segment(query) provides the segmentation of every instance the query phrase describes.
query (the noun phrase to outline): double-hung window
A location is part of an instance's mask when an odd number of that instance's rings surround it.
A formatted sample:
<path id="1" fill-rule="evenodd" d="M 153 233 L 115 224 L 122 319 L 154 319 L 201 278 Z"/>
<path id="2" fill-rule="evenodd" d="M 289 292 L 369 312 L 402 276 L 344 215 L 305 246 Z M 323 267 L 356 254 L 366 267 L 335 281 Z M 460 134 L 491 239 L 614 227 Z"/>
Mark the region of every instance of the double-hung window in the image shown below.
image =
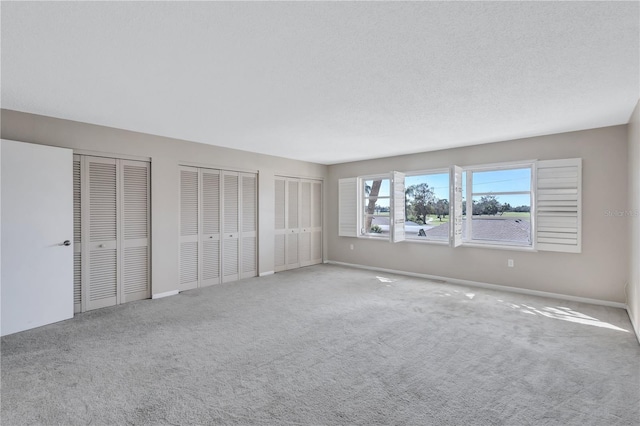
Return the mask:
<path id="1" fill-rule="evenodd" d="M 392 225 L 391 210 L 391 178 L 387 175 L 362 178 L 360 180 L 361 204 L 360 235 L 365 236 L 389 239 L 390 231 Z"/>
<path id="2" fill-rule="evenodd" d="M 431 171 L 406 173 L 405 182 L 405 200 L 404 204 L 405 218 L 404 227 L 406 239 L 414 241 L 436 241 L 447 242 L 449 238 L 450 203 L 449 196 L 449 169 Z"/>
<path id="3" fill-rule="evenodd" d="M 532 211 L 533 207 L 533 173 L 534 167 L 533 163 L 513 164 L 498 166 L 488 166 L 464 168 L 462 175 L 462 238 L 464 243 L 470 243 L 515 246 L 532 247 L 533 243 Z"/>

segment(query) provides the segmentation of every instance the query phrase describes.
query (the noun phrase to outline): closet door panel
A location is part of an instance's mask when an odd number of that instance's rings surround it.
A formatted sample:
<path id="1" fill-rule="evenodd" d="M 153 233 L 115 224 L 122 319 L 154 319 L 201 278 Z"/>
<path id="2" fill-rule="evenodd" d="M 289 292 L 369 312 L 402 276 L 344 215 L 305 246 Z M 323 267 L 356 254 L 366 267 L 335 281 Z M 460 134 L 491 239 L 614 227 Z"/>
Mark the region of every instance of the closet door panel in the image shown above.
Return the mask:
<path id="1" fill-rule="evenodd" d="M 82 312 L 82 221 L 82 171 L 82 161 L 80 156 L 74 154 L 73 159 L 73 198 L 74 244 L 74 313 Z"/>
<path id="2" fill-rule="evenodd" d="M 239 202 L 240 198 L 239 189 L 239 178 L 238 173 L 232 172 L 223 172 L 222 190 L 223 194 L 223 227 L 222 250 L 222 281 L 226 282 L 238 280 L 240 276 L 239 271 L 239 254 L 240 250 L 239 243 Z"/>
<path id="3" fill-rule="evenodd" d="M 300 184 L 299 179 L 287 179 L 287 240 L 286 259 L 287 269 L 291 269 L 300 267 L 299 254 L 299 236 L 300 230 L 299 226 L 300 222 L 299 212 L 300 212 L 299 206 L 300 198 Z"/>
<path id="4" fill-rule="evenodd" d="M 180 167 L 180 279 L 179 288 L 181 291 L 198 287 L 199 269 L 199 245 L 198 241 L 199 227 L 199 176 L 198 169 L 189 167 Z"/>
<path id="5" fill-rule="evenodd" d="M 300 181 L 300 222 L 299 245 L 299 258 L 300 266 L 307 266 L 311 264 L 311 245 L 312 201 L 311 181 Z"/>
<path id="6" fill-rule="evenodd" d="M 287 221 L 286 185 L 286 178 L 276 177 L 275 180 L 275 231 L 274 254 L 274 264 L 275 272 L 286 270 L 286 243 Z"/>
<path id="7" fill-rule="evenodd" d="M 221 283 L 220 265 L 221 261 L 220 223 L 221 219 L 220 210 L 220 171 L 201 169 L 201 202 L 202 210 L 201 215 L 202 219 L 200 237 L 202 258 L 200 259 L 201 267 L 201 272 L 200 287 Z"/>
<path id="8" fill-rule="evenodd" d="M 311 255 L 310 264 L 317 264 L 322 263 L 323 258 L 322 251 L 322 190 L 322 181 L 313 181 L 311 184 Z"/>
<path id="9" fill-rule="evenodd" d="M 83 220 L 86 230 L 83 234 L 88 236 L 85 242 L 88 259 L 84 273 L 86 284 L 82 293 L 85 309 L 88 310 L 110 306 L 120 303 L 117 284 L 118 273 L 117 250 L 117 229 L 119 205 L 117 195 L 117 173 L 116 160 L 103 158 L 85 157 L 85 168 L 87 179 L 84 215 Z"/>
<path id="10" fill-rule="evenodd" d="M 149 214 L 150 206 L 149 186 L 150 172 L 150 164 L 145 162 L 120 160 L 122 181 L 121 187 L 122 195 L 122 211 L 121 240 L 122 254 L 120 260 L 122 265 L 121 286 L 121 303 L 148 298 L 150 297 L 150 281 L 149 272 L 150 246 L 149 242 L 150 228 Z"/>
<path id="11" fill-rule="evenodd" d="M 257 175 L 243 173 L 239 175 L 241 183 L 241 267 L 241 278 L 253 277 L 257 275 Z"/>

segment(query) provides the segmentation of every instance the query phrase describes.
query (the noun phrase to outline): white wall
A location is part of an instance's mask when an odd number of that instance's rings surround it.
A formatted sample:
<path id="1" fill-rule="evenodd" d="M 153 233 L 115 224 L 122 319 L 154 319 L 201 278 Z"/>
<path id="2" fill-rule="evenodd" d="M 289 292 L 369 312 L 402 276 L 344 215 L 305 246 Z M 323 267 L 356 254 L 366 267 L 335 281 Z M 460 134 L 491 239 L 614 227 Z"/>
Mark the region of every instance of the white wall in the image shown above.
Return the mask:
<path id="1" fill-rule="evenodd" d="M 75 152 L 79 150 L 116 156 L 121 155 L 151 157 L 152 281 L 152 295 L 177 290 L 179 277 L 178 263 L 179 249 L 179 164 L 186 163 L 225 169 L 257 171 L 259 175 L 258 185 L 259 221 L 259 251 L 258 255 L 259 273 L 263 274 L 274 270 L 274 189 L 273 176 L 279 174 L 324 179 L 327 172 L 327 166 L 208 145 L 77 122 L 7 110 L 2 110 L 1 123 L 1 137 L 5 139 L 70 148 Z"/>
<path id="2" fill-rule="evenodd" d="M 640 100 L 635 108 L 630 120 L 628 127 L 628 172 L 629 188 L 628 192 L 629 232 L 629 255 L 630 259 L 629 270 L 629 279 L 627 304 L 632 322 L 640 342 Z"/>
<path id="3" fill-rule="evenodd" d="M 327 184 L 329 259 L 335 261 L 527 289 L 620 303 L 625 303 L 624 289 L 628 273 L 628 230 L 626 220 L 605 215 L 606 210 L 626 210 L 627 204 L 627 125 L 511 141 L 329 166 L 329 177 Z M 452 248 L 446 246 L 407 242 L 396 244 L 372 240 L 338 237 L 338 198 L 337 187 L 339 178 L 393 171 L 410 171 L 447 167 L 454 164 L 464 166 L 511 161 L 541 159 L 583 158 L 583 237 L 581 254 L 510 251 L 496 249 L 464 247 Z M 507 268 L 508 258 L 515 260 L 515 268 Z M 354 250 L 350 250 L 349 245 L 354 243 Z"/>

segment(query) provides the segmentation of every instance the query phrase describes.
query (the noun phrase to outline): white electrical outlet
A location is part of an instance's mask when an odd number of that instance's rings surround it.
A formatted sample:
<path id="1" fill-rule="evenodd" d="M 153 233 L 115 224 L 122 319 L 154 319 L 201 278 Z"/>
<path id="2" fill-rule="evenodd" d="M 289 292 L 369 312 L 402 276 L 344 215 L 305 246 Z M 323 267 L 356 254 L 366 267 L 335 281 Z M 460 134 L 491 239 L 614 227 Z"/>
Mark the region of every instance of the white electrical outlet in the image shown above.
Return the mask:
<path id="1" fill-rule="evenodd" d="M 514 267 L 514 260 L 512 259 L 508 259 L 508 267 L 512 267 L 510 268 Z"/>
<path id="2" fill-rule="evenodd" d="M 352 244 L 350 244 L 350 250 L 354 250 L 354 245 Z"/>

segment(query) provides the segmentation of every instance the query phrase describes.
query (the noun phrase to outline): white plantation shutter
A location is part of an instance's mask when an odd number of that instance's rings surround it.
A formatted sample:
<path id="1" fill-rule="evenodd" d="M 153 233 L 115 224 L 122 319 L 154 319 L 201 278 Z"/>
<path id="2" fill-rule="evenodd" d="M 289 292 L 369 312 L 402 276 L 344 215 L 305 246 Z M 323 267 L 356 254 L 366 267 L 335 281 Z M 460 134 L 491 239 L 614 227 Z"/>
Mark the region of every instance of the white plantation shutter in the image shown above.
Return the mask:
<path id="1" fill-rule="evenodd" d="M 535 196 L 536 220 L 535 224 L 536 234 L 536 249 L 550 251 L 577 253 L 581 253 L 581 202 L 582 162 L 580 158 L 558 160 L 538 161 L 536 167 L 536 189 Z"/>
<path id="2" fill-rule="evenodd" d="M 221 219 L 220 212 L 220 171 L 201 169 L 201 227 L 200 236 L 201 248 L 200 246 L 201 257 L 199 260 L 201 267 L 201 275 L 200 286 L 206 286 L 219 283 L 221 282 L 220 267 L 221 260 L 220 255 L 220 223 Z"/>
<path id="3" fill-rule="evenodd" d="M 274 254 L 274 266 L 276 272 L 286 270 L 286 234 L 287 228 L 286 213 L 287 209 L 286 198 L 286 178 L 282 177 L 275 177 L 275 231 Z"/>
<path id="4" fill-rule="evenodd" d="M 88 250 L 87 275 L 87 284 L 83 290 L 84 303 L 86 310 L 94 309 L 119 304 L 117 282 L 118 273 L 117 266 L 117 225 L 118 221 L 117 176 L 116 160 L 103 158 L 87 158 L 85 162 L 88 177 L 87 182 L 87 191 L 88 197 L 85 201 L 86 211 L 83 221 L 88 222 L 88 241 L 86 242 Z"/>
<path id="5" fill-rule="evenodd" d="M 358 209 L 358 197 L 357 178 L 344 178 L 339 180 L 339 236 L 350 237 L 357 237 Z"/>
<path id="6" fill-rule="evenodd" d="M 458 166 L 452 166 L 450 170 L 450 217 L 451 223 L 449 227 L 450 237 L 450 246 L 457 247 L 462 244 L 463 236 L 463 217 L 462 200 L 463 196 L 462 189 L 462 168 Z"/>
<path id="7" fill-rule="evenodd" d="M 392 242 L 400 242 L 405 240 L 405 175 L 406 174 L 394 171 L 392 174 L 393 196 L 393 206 L 392 213 L 393 211 Z"/>
<path id="8" fill-rule="evenodd" d="M 186 290 L 198 287 L 199 266 L 198 264 L 199 256 L 198 244 L 199 214 L 199 185 L 198 170 L 190 167 L 180 167 L 180 275 L 179 290 Z"/>
<path id="9" fill-rule="evenodd" d="M 150 232 L 149 213 L 150 207 L 149 186 L 150 170 L 149 163 L 137 161 L 121 161 L 122 191 L 122 244 L 122 291 L 121 302 L 150 298 L 149 260 L 150 256 L 149 236 Z"/>
<path id="10" fill-rule="evenodd" d="M 223 229 L 222 252 L 222 282 L 234 281 L 239 279 L 239 251 L 240 253 L 239 240 L 239 176 L 237 172 L 224 172 L 222 173 L 223 179 Z"/>
<path id="11" fill-rule="evenodd" d="M 80 155 L 73 155 L 73 200 L 74 244 L 74 313 L 81 312 L 82 302 L 81 296 L 82 278 L 82 225 L 81 206 L 82 202 L 81 183 L 82 175 L 81 170 L 82 164 Z"/>
<path id="12" fill-rule="evenodd" d="M 244 174 L 240 174 L 242 196 L 241 209 L 242 236 L 241 257 L 241 278 L 253 277 L 257 275 L 257 176 L 254 174 Z"/>

